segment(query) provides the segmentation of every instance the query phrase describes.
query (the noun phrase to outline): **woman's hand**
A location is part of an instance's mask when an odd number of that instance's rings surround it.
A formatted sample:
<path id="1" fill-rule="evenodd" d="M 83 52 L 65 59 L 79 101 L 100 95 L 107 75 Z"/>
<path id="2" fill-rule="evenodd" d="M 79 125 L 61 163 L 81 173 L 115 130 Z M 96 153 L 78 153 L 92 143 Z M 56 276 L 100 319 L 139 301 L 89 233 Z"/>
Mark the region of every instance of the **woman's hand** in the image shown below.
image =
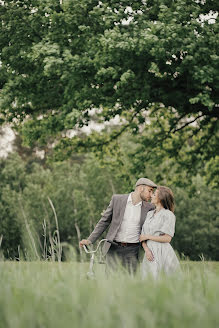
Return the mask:
<path id="1" fill-rule="evenodd" d="M 145 254 L 148 261 L 153 261 L 154 259 L 154 257 L 152 251 L 148 248 L 145 249 Z"/>
<path id="2" fill-rule="evenodd" d="M 139 237 L 140 242 L 147 241 L 149 238 L 150 240 L 149 235 L 145 234 L 147 235 L 140 235 L 140 239 Z"/>

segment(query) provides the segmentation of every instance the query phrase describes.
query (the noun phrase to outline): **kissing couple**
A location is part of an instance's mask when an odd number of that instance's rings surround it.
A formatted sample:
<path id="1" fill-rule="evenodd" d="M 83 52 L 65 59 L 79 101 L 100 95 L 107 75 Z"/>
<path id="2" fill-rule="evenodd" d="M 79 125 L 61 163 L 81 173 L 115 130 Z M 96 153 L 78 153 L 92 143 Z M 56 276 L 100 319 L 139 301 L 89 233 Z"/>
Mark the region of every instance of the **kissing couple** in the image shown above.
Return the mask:
<path id="1" fill-rule="evenodd" d="M 175 231 L 174 198 L 173 194 L 170 188 L 163 186 L 157 186 L 154 182 L 147 178 L 140 178 L 135 185 L 135 190 L 128 194 L 117 194 L 113 195 L 110 203 L 97 224 L 93 231 L 87 239 L 84 239 L 79 242 L 80 247 L 94 243 L 102 234 L 109 226 L 109 228 L 106 239 L 115 242 L 112 244 L 106 241 L 103 247 L 103 255 L 106 255 L 106 263 L 108 269 L 116 270 L 119 262 L 129 271 L 135 273 L 138 267 L 139 261 L 139 248 L 143 247 L 145 254 L 141 267 L 142 276 L 143 278 L 150 274 L 157 278 L 160 272 L 170 274 L 176 271 L 179 267 L 179 262 L 175 253 L 170 243 Z"/>

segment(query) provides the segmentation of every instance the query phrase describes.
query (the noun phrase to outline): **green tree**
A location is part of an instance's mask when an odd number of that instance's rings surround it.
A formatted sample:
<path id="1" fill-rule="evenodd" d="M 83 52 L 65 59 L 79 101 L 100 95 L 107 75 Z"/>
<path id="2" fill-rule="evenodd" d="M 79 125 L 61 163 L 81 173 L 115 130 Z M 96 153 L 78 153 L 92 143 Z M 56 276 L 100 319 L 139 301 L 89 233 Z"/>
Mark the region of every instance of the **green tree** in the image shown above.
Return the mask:
<path id="1" fill-rule="evenodd" d="M 216 121 L 218 117 L 218 100 L 217 96 L 218 86 L 218 22 L 209 20 L 213 13 L 217 15 L 218 5 L 216 1 L 171 0 L 145 1 L 134 2 L 130 7 L 130 1 L 103 1 L 89 0 L 63 1 L 62 6 L 58 0 L 37 1 L 33 0 L 8 0 L 1 4 L 2 33 L 0 38 L 1 50 L 1 119 L 6 121 L 20 123 L 21 132 L 26 143 L 32 146 L 36 144 L 41 145 L 51 144 L 55 139 L 64 153 L 72 153 L 80 146 L 86 147 L 106 145 L 127 129 L 134 133 L 139 132 L 139 126 L 147 129 L 147 118 L 150 110 L 155 110 L 160 119 L 165 111 L 167 127 L 161 129 L 162 135 L 161 140 L 171 139 L 171 148 L 168 154 L 178 151 L 179 145 L 184 148 L 184 138 L 188 138 L 189 132 L 182 138 L 172 139 L 176 132 L 190 126 L 196 121 L 197 127 L 195 131 L 196 151 L 204 162 L 209 160 L 214 161 L 217 152 L 215 135 L 217 130 Z M 67 131 L 87 124 L 92 118 L 92 113 L 97 107 L 99 110 L 96 118 L 101 122 L 105 122 L 118 115 L 122 118 L 120 130 L 110 135 L 92 135 L 88 139 L 68 138 Z M 194 161 L 190 153 L 184 161 L 195 167 L 200 161 Z M 203 142 L 209 146 L 199 149 Z M 211 170 L 217 165 L 211 161 Z"/>
<path id="2" fill-rule="evenodd" d="M 5 258 L 13 258 L 18 257 L 18 248 L 22 243 L 21 232 L 22 228 L 17 215 L 17 196 L 24 187 L 25 164 L 19 158 L 17 155 L 12 158 L 8 158 L 7 163 L 5 159 L 0 161 L 0 223 L 0 236 L 2 236 L 2 243 L 1 248 L 3 249 Z"/>
<path id="3" fill-rule="evenodd" d="M 103 168 L 92 155 L 77 163 L 71 161 L 67 161 L 60 163 L 54 163 L 46 168 L 33 161 L 32 157 L 30 157 L 30 162 L 24 160 L 16 154 L 12 154 L 6 159 L 2 159 L 0 163 L 1 167 L 0 216 L 0 237 L 3 236 L 2 247 L 5 257 L 13 259 L 23 254 L 25 258 L 46 258 L 46 256 L 51 256 L 51 241 L 57 228 L 53 212 L 49 200 L 50 199 L 55 209 L 58 220 L 59 231 L 61 242 L 68 242 L 78 247 L 79 232 L 83 236 L 88 236 L 93 229 L 101 214 L 108 204 L 113 193 L 120 192 L 121 187 L 118 180 L 107 168 Z"/>
<path id="4" fill-rule="evenodd" d="M 218 190 L 213 190 L 204 184 L 202 179 L 200 177 L 196 177 L 193 182 L 196 186 L 196 188 L 190 197 L 185 189 L 181 188 L 175 189 L 176 203 L 176 234 L 173 240 L 173 246 L 177 249 L 179 253 L 189 257 L 192 260 L 200 260 L 203 255 L 206 260 L 219 260 L 219 251 L 218 242 L 219 232 L 218 199 L 219 195 Z"/>
<path id="5" fill-rule="evenodd" d="M 48 199 L 51 200 L 57 215 L 61 242 L 66 242 L 78 248 L 78 238 L 87 237 L 101 217 L 101 213 L 107 206 L 113 193 L 128 193 L 133 190 L 135 181 L 139 176 L 129 174 L 130 162 L 126 153 L 127 148 L 132 148 L 132 144 L 125 142 L 120 152 L 123 162 L 112 165 L 110 156 L 100 162 L 91 153 L 77 163 L 70 160 L 53 164 L 46 168 L 37 163 L 25 161 L 16 154 L 11 154 L 7 159 L 1 160 L 0 199 L 0 237 L 3 236 L 1 248 L 4 253 L 5 258 L 14 259 L 23 256 L 27 259 L 43 259 L 56 258 L 51 249 L 51 240 L 54 236 L 56 225 L 54 214 Z M 200 176 L 194 177 L 192 183 L 194 189 L 178 187 L 170 183 L 168 175 L 162 180 L 159 176 L 164 167 L 153 167 L 148 165 L 142 175 L 150 177 L 160 184 L 168 185 L 173 190 L 176 200 L 176 234 L 173 239 L 173 245 L 179 254 L 183 254 L 194 260 L 199 260 L 202 253 L 206 259 L 218 260 L 218 247 L 217 243 L 219 231 L 218 220 L 218 192 L 205 185 L 203 180 Z M 174 174 L 175 167 L 169 166 L 169 175 Z"/>

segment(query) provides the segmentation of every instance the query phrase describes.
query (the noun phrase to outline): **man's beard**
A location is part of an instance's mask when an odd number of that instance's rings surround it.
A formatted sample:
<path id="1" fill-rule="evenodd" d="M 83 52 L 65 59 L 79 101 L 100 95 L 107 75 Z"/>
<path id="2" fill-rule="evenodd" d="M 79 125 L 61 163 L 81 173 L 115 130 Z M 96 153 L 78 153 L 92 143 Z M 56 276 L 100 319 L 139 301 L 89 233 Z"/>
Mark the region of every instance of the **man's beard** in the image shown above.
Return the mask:
<path id="1" fill-rule="evenodd" d="M 141 197 L 142 201 L 149 201 L 151 199 L 148 197 L 146 197 L 142 194 L 140 194 L 140 199 Z"/>

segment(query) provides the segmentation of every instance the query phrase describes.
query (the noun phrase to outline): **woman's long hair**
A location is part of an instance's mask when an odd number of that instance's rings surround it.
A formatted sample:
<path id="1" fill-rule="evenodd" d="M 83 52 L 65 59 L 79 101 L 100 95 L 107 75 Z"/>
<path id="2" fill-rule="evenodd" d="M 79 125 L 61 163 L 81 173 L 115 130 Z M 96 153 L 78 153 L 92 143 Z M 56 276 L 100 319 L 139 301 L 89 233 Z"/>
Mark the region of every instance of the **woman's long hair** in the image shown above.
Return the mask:
<path id="1" fill-rule="evenodd" d="M 158 197 L 161 204 L 164 208 L 169 210 L 173 212 L 174 212 L 174 196 L 172 190 L 170 188 L 163 186 L 159 186 L 157 187 L 158 191 Z"/>

